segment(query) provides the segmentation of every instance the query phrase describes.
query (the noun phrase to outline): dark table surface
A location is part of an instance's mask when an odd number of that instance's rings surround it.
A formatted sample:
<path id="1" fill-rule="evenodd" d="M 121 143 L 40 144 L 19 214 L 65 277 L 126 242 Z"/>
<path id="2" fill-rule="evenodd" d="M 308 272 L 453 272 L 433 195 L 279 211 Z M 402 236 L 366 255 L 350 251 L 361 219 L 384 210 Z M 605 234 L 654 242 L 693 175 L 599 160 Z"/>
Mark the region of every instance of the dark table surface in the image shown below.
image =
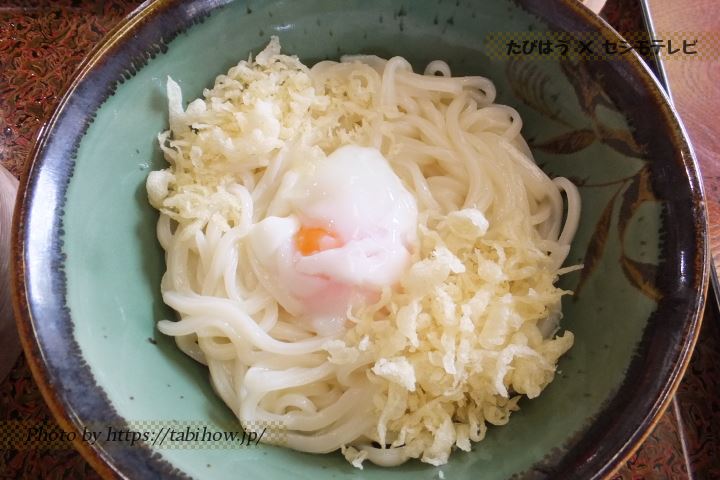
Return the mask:
<path id="1" fill-rule="evenodd" d="M 6 0 L 0 4 L 0 162 L 17 177 L 23 171 L 37 131 L 51 113 L 77 65 L 104 34 L 140 3 L 134 0 L 88 1 Z M 711 291 L 700 336 L 688 370 L 669 408 L 640 448 L 612 479 L 720 479 L 720 319 L 715 298 Z M 0 478 L 98 478 L 96 474 L 75 450 L 0 450 Z M 25 360 L 21 357 L 5 381 L 0 384 L 0 422 L 19 420 L 51 421 L 51 416 L 30 373 Z M 620 32 L 635 32 L 644 30 L 638 0 L 610 0 L 601 14 Z M 711 174 L 718 170 L 712 155 L 699 155 L 704 175 L 710 211 L 720 211 L 720 178 Z M 711 244 L 720 245 L 720 229 L 711 229 Z M 694 141 L 702 132 L 694 131 L 689 124 L 689 134 Z M 708 75 L 706 87 L 718 90 Z M 676 102 L 685 98 L 681 90 L 675 93 Z M 656 16 L 659 8 L 660 1 L 653 0 Z M 684 30 L 678 24 L 676 30 Z"/>

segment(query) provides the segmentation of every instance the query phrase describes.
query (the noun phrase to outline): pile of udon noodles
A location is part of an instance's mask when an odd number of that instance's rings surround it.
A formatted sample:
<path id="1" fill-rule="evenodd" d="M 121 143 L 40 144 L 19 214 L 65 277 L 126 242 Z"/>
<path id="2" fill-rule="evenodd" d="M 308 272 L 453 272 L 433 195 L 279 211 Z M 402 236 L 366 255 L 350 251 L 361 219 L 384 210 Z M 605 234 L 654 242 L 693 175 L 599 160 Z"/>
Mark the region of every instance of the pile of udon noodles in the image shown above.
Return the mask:
<path id="1" fill-rule="evenodd" d="M 467 451 L 486 434 L 487 425 L 505 425 L 522 395 L 536 398 L 554 377 L 558 358 L 574 344 L 571 332 L 557 336 L 561 296 L 569 293 L 553 286 L 562 270 L 579 217 L 579 197 L 572 183 L 562 178 L 551 180 L 537 167 L 520 133 L 522 122 L 516 110 L 494 103 L 494 84 L 482 77 L 452 77 L 447 63 L 435 61 L 420 75 L 402 57 L 346 56 L 339 62 L 323 61 L 309 69 L 294 56 L 282 55 L 275 37 L 264 51 L 217 77 L 214 87 L 183 109 L 180 87 L 168 78 L 170 130 L 158 135 L 169 168 L 151 173 L 147 185 L 150 203 L 161 212 L 156 234 L 166 252 L 167 270 L 161 285 L 164 301 L 179 313 L 180 321 L 159 321 L 159 330 L 174 337 L 182 351 L 208 366 L 214 388 L 248 430 L 282 423 L 287 447 L 320 454 L 340 449 L 352 464 L 361 468 L 364 459 L 390 467 L 414 457 L 434 465 L 444 464 L 454 447 Z M 355 306 L 347 312 L 349 328 L 331 335 L 321 335 L 286 314 L 249 268 L 245 238 L 252 225 L 267 216 L 283 192 L 283 175 L 298 158 L 320 158 L 347 144 L 377 147 L 416 199 L 418 207 L 418 241 L 411 264 L 398 284 L 385 289 L 376 304 Z M 563 190 L 567 198 L 567 214 L 563 222 Z"/>

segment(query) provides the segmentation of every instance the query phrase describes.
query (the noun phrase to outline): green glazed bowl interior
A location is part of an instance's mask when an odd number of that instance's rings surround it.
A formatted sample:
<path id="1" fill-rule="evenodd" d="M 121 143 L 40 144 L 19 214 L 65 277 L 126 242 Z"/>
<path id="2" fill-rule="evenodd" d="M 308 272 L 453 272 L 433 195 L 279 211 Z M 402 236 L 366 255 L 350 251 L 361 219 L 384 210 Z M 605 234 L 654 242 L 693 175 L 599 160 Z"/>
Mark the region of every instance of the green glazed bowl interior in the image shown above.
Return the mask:
<path id="1" fill-rule="evenodd" d="M 186 101 L 200 96 L 218 75 L 278 35 L 286 52 L 298 55 L 306 64 L 352 52 L 406 57 L 419 69 L 433 59 L 446 59 L 455 74 L 484 75 L 496 84 L 499 102 L 515 107 L 524 119 L 523 133 L 541 166 L 552 176 L 568 176 L 580 186 L 584 210 L 568 263 L 584 263 L 585 269 L 562 277 L 561 285 L 577 293 L 564 301 L 562 325 L 575 334 L 575 347 L 561 359 L 556 379 L 537 400 L 523 400 L 507 426 L 490 428 L 486 438 L 469 453 L 455 452 L 447 465 L 437 468 L 415 461 L 388 470 L 368 464 L 362 472 L 347 464 L 340 454 L 311 455 L 271 446 L 225 450 L 208 445 L 173 449 L 80 442 L 76 446 L 104 475 L 221 478 L 366 478 L 449 478 L 592 478 L 606 476 L 636 447 L 660 415 L 686 365 L 696 334 L 706 286 L 705 215 L 695 164 L 679 124 L 660 89 L 636 56 L 606 61 L 517 59 L 492 54 L 489 39 L 493 32 L 590 31 L 614 39 L 612 30 L 573 1 L 547 2 L 527 0 L 323 1 L 160 1 L 140 7 L 87 61 L 37 144 L 34 163 L 22 189 L 15 228 L 16 305 L 25 349 L 42 390 L 62 425 L 79 429 L 88 424 L 127 425 L 150 432 L 164 421 L 191 422 L 227 431 L 240 430 L 235 418 L 210 387 L 207 370 L 179 351 L 172 340 L 156 332 L 156 321 L 175 316 L 161 301 L 159 285 L 166 264 L 155 234 L 156 213 L 147 202 L 144 184 L 149 171 L 165 167 L 155 136 L 167 126 L 165 82 L 168 75 L 180 83 Z"/>

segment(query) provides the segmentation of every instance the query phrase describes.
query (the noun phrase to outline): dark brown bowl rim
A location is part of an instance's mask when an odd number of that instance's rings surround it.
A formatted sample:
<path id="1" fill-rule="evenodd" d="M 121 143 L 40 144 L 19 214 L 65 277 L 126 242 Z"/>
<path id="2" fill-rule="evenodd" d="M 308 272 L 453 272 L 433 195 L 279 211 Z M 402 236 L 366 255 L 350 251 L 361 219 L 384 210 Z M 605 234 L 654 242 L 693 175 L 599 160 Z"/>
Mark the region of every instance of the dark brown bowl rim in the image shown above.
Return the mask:
<path id="1" fill-rule="evenodd" d="M 48 353 L 39 339 L 41 314 L 33 315 L 34 304 L 27 278 L 30 258 L 26 255 L 30 234 L 26 229 L 37 185 L 37 178 L 45 165 L 55 129 L 69 112 L 75 112 L 78 107 L 72 104 L 74 94 L 89 82 L 108 88 L 104 98 L 113 93 L 116 82 L 134 74 L 151 57 L 163 51 L 176 35 L 230 0 L 166 0 L 152 1 L 148 0 L 132 12 L 106 36 L 81 64 L 50 119 L 40 131 L 22 179 L 15 211 L 12 236 L 12 252 L 13 304 L 21 340 L 29 366 L 45 400 L 58 423 L 65 431 L 82 430 L 82 421 L 61 381 L 62 371 L 54 371 L 47 361 Z M 649 434 L 667 408 L 687 366 L 698 335 L 708 284 L 707 218 L 702 183 L 699 177 L 697 164 L 682 124 L 665 93 L 642 60 L 635 53 L 627 58 L 627 65 L 657 99 L 665 126 L 674 134 L 673 143 L 678 149 L 678 167 L 686 173 L 692 200 L 694 244 L 688 291 L 694 295 L 682 304 L 690 308 L 682 315 L 683 325 L 671 365 L 645 413 L 624 442 L 619 442 L 613 455 L 587 457 L 585 463 L 546 465 L 538 465 L 525 474 L 533 478 L 554 475 L 564 478 L 607 478 L 633 454 Z M 111 453 L 78 440 L 73 445 L 104 478 L 120 478 L 145 474 L 160 477 L 185 477 L 182 473 L 150 448 L 135 448 L 130 455 Z M 620 38 L 619 34 L 601 19 L 574 0 L 556 0 L 560 4 L 554 7 L 576 16 L 587 26 L 600 32 L 607 38 Z M 41 261 L 64 277 L 62 251 L 48 251 Z M 88 366 L 80 359 L 73 373 L 78 381 L 94 381 Z M 70 319 L 64 300 L 64 284 L 53 286 L 52 294 L 61 298 L 57 313 Z M 59 188 L 57 210 L 49 213 L 48 220 L 59 221 L 66 184 Z M 55 180 L 68 182 L 74 168 L 74 160 L 66 160 L 61 177 Z M 73 154 L 91 119 L 86 118 L 75 133 Z M 114 409 L 101 388 L 95 385 L 100 392 L 99 401 L 105 408 Z M 524 7 L 537 8 L 539 0 L 518 0 Z M 149 25 L 158 29 L 151 35 L 137 36 L 138 31 L 146 33 Z M 84 107 L 91 116 L 102 103 Z M 71 325 L 66 325 L 70 333 L 69 342 L 74 342 Z M 169 15 L 170 22 L 160 20 L 165 15 Z M 76 377 L 80 373 L 88 378 Z"/>

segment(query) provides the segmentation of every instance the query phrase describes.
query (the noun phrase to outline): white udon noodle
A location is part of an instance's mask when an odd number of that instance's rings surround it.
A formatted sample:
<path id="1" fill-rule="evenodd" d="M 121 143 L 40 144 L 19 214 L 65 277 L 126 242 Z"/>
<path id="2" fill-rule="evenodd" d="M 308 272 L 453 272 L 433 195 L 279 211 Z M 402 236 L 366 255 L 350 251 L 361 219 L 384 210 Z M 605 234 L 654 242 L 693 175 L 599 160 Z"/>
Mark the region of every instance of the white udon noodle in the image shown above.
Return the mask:
<path id="1" fill-rule="evenodd" d="M 367 458 L 378 465 L 398 465 L 412 456 L 404 447 L 376 448 L 371 444 L 384 438 L 377 433 L 378 412 L 373 406 L 374 387 L 366 373 L 376 359 L 361 355 L 354 364 L 330 364 L 324 344 L 333 337 L 321 336 L 289 317 L 254 276 L 244 239 L 253 224 L 273 213 L 274 198 L 282 194 L 283 155 L 279 152 L 266 168 L 247 169 L 238 174 L 242 181 L 228 188 L 240 204 L 239 219 L 229 228 L 211 217 L 205 226 L 182 223 L 163 212 L 157 225 L 157 237 L 166 254 L 167 271 L 161 285 L 164 302 L 180 314 L 181 321 L 159 321 L 159 331 L 175 337 L 178 345 L 187 355 L 208 366 L 214 388 L 247 430 L 261 430 L 260 425 L 283 425 L 286 430 L 285 446 L 305 452 L 326 453 L 350 444 L 361 450 Z M 331 79 L 360 78 L 379 92 L 372 104 L 380 114 L 368 120 L 366 144 L 379 148 L 417 200 L 421 224 L 434 212 L 446 213 L 467 208 L 478 208 L 491 224 L 503 224 L 502 236 L 531 238 L 551 257 L 553 268 L 560 274 L 581 214 L 578 192 L 571 182 L 563 178 L 551 179 L 536 165 L 521 134 L 522 121 L 516 109 L 494 103 L 496 92 L 492 82 L 482 77 L 451 77 L 450 67 L 443 61 L 430 62 L 424 75 L 415 74 L 406 60 L 398 56 L 386 61 L 373 56 L 350 56 L 337 62 L 321 62 L 308 71 L 318 90 Z M 553 330 L 555 318 L 550 318 L 545 325 L 545 336 Z M 524 219 L 516 222 L 503 222 L 508 217 Z M 567 198 L 565 220 L 562 194 Z"/>

